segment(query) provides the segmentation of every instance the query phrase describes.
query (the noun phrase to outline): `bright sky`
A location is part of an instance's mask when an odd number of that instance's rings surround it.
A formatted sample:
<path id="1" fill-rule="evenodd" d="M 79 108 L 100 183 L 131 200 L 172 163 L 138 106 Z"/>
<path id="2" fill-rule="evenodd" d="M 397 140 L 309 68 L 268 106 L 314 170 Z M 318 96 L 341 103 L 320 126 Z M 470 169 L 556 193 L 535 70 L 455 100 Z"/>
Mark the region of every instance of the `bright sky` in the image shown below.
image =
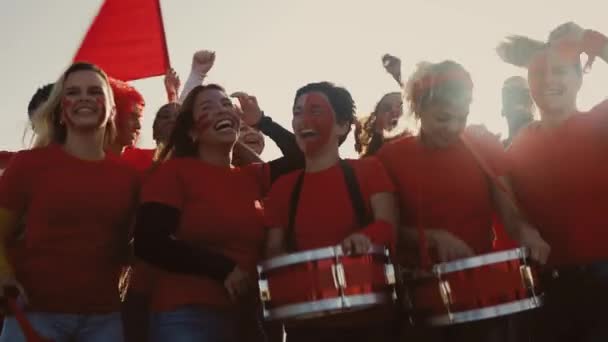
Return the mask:
<path id="1" fill-rule="evenodd" d="M 207 80 L 224 85 L 229 92 L 240 90 L 255 94 L 266 113 L 285 126 L 290 127 L 291 107 L 296 89 L 309 82 L 327 80 L 346 86 L 354 96 L 360 116 L 370 112 L 383 93 L 397 90 L 395 83 L 381 67 L 380 56 L 387 52 L 399 56 L 403 62 L 403 75 L 407 78 L 418 61 L 452 59 L 464 65 L 471 73 L 475 83 L 474 100 L 469 123 L 483 123 L 492 131 L 504 134 L 506 126 L 500 115 L 500 88 L 503 80 L 510 75 L 525 75 L 524 71 L 500 62 L 493 49 L 506 34 L 522 34 L 543 40 L 552 28 L 566 21 L 574 21 L 584 27 L 608 33 L 608 22 L 605 15 L 607 5 L 601 0 L 564 1 L 560 0 L 377 0 L 373 1 L 333 0 L 292 1 L 288 0 L 161 0 L 171 62 L 185 83 L 189 71 L 192 53 L 200 49 L 216 50 L 217 61 Z M 1 2 L 0 23 L 0 73 L 4 85 L 0 95 L 2 122 L 0 126 L 0 149 L 14 150 L 24 148 L 23 135 L 27 118 L 26 109 L 31 96 L 40 85 L 55 81 L 61 72 L 69 64 L 102 0 L 6 0 Z M 141 146 L 152 147 L 151 126 L 154 113 L 166 100 L 161 77 L 134 82 L 134 86 L 143 94 L 147 102 Z M 605 83 L 599 81 L 608 77 L 608 68 L 599 60 L 585 80 L 579 105 L 584 110 L 608 96 Z M 279 155 L 278 149 L 271 143 L 262 156 L 269 160 Z M 351 137 L 343 146 L 343 156 L 355 156 Z"/>

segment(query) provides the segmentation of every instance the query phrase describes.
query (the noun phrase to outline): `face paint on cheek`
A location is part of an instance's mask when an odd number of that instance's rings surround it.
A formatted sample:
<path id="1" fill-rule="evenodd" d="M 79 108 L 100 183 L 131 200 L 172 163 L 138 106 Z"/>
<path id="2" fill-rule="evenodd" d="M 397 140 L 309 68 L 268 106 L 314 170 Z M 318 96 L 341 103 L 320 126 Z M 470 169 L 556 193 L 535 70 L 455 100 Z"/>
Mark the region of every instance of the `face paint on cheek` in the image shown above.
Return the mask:
<path id="1" fill-rule="evenodd" d="M 72 126 L 73 126 L 73 122 L 68 114 L 72 109 L 74 105 L 75 101 L 72 100 L 68 98 L 64 97 L 61 101 L 61 122 L 62 122 L 67 125 Z"/>
<path id="2" fill-rule="evenodd" d="M 194 124 L 196 131 L 201 133 L 205 131 L 211 127 L 212 125 L 212 120 L 210 120 L 208 115 L 206 114 L 201 114 L 196 120 Z"/>
<path id="3" fill-rule="evenodd" d="M 331 106 L 322 94 L 310 93 L 307 97 L 304 105 L 303 120 L 302 118 L 303 127 L 312 129 L 317 133 L 317 137 L 314 139 L 308 139 L 305 141 L 306 145 L 306 149 L 305 153 L 310 155 L 318 152 L 329 142 L 335 122 L 335 115 Z"/>

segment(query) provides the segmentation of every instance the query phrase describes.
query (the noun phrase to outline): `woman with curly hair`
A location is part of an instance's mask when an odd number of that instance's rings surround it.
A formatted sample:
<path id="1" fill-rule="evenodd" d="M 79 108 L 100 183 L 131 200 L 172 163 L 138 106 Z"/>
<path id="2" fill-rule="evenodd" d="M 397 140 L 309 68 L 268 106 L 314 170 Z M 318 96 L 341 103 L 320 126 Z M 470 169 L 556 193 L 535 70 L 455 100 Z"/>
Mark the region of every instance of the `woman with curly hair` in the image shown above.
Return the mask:
<path id="1" fill-rule="evenodd" d="M 387 139 L 389 134 L 392 138 L 403 135 L 407 132 L 400 132 L 400 134 L 394 134 L 393 130 L 395 130 L 403 113 L 403 102 L 401 92 L 391 92 L 384 95 L 376 105 L 374 111 L 368 116 L 359 119 L 355 121 L 355 149 L 361 157 L 373 155 L 377 152 Z M 393 78 L 402 88 L 401 73 L 401 60 L 394 56 L 387 54 L 382 57 L 384 68 Z"/>

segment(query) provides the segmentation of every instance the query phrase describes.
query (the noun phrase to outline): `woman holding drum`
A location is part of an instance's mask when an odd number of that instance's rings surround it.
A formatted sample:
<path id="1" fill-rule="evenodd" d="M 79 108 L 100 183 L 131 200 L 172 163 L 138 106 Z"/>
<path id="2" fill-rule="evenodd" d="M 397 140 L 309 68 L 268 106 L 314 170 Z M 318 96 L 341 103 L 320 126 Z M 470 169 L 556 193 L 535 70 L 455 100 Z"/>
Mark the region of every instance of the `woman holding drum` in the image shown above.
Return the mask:
<path id="1" fill-rule="evenodd" d="M 296 92 L 293 110 L 293 127 L 297 142 L 306 157 L 306 170 L 291 173 L 280 179 L 271 188 L 265 209 L 269 228 L 267 254 L 271 257 L 286 253 L 300 252 L 274 258 L 262 264 L 261 278 L 262 292 L 270 299 L 266 308 L 272 318 L 286 319 L 287 341 L 381 341 L 394 335 L 387 323 L 382 321 L 386 316 L 371 316 L 364 310 L 359 313 L 345 312 L 355 308 L 367 308 L 392 302 L 390 266 L 386 266 L 387 256 L 379 245 L 393 246 L 396 215 L 392 185 L 381 164 L 373 157 L 357 160 L 341 160 L 338 147 L 346 138 L 354 119 L 355 104 L 347 90 L 327 82 L 307 84 Z M 300 292 L 310 290 L 308 300 L 292 298 Z M 272 304 L 282 300 L 293 304 L 278 309 Z M 264 288 L 266 275 L 273 278 L 268 279 L 268 292 Z M 293 261 L 306 261 L 299 266 Z M 287 284 L 288 288 L 276 284 Z"/>
<path id="2" fill-rule="evenodd" d="M 492 219 L 496 210 L 510 235 L 522 245 L 529 248 L 532 258 L 542 263 L 548 258 L 549 247 L 542 239 L 536 229 L 526 223 L 518 212 L 503 176 L 508 167 L 502 145 L 492 134 L 479 127 L 465 128 L 472 96 L 473 83 L 468 72 L 460 65 L 451 60 L 438 63 L 421 63 L 406 85 L 406 95 L 411 111 L 421 123 L 418 135 L 395 140 L 383 146 L 378 155 L 395 184 L 400 201 L 401 235 L 405 248 L 402 262 L 411 265 L 421 265 L 425 268 L 439 262 L 433 269 L 435 275 L 428 281 L 414 280 L 413 300 L 414 310 L 425 311 L 425 319 L 433 325 L 446 325 L 450 327 L 425 331 L 424 339 L 443 341 L 501 341 L 506 332 L 504 321 L 481 319 L 495 317 L 535 306 L 535 296 L 530 303 L 525 297 L 526 289 L 514 289 L 518 298 L 506 298 L 495 290 L 505 285 L 519 286 L 523 280 L 535 280 L 527 271 L 526 278 L 522 279 L 518 262 L 527 258 L 523 250 L 471 259 L 472 263 L 459 260 L 489 253 L 492 249 Z M 464 272 L 464 281 L 451 279 L 454 272 Z M 517 303 L 507 307 L 494 305 L 513 301 Z M 419 257 L 410 254 L 411 250 L 418 250 Z M 508 265 L 495 264 L 507 260 Z M 474 266 L 482 266 L 479 273 Z M 512 272 L 502 272 L 503 267 Z M 489 311 L 484 306 L 493 306 Z M 506 293 L 514 292 L 507 288 Z"/>
<path id="3" fill-rule="evenodd" d="M 541 120 L 526 127 L 515 138 L 508 152 L 512 161 L 511 177 L 514 190 L 525 212 L 552 248 L 548 264 L 553 271 L 543 283 L 546 295 L 545 306 L 540 310 L 539 341 L 608 341 L 608 257 L 606 219 L 608 188 L 606 148 L 608 144 L 608 102 L 603 102 L 587 112 L 577 110 L 577 95 L 582 85 L 583 73 L 580 56 L 584 52 L 588 57 L 587 68 L 597 56 L 608 62 L 608 38 L 599 32 L 584 29 L 573 23 L 566 23 L 552 31 L 546 43 L 519 36 L 512 37 L 499 46 L 498 53 L 508 63 L 527 68 L 531 94 L 538 107 Z"/>

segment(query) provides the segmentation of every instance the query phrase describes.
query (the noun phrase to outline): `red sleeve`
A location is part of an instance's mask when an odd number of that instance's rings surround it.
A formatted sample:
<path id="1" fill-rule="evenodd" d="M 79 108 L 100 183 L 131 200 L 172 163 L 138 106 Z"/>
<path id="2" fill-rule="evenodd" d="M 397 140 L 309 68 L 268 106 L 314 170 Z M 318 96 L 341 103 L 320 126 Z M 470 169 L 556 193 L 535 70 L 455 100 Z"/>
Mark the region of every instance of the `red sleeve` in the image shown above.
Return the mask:
<path id="1" fill-rule="evenodd" d="M 361 172 L 359 176 L 359 181 L 366 192 L 366 195 L 370 197 L 375 194 L 380 193 L 388 192 L 390 193 L 395 192 L 395 188 L 386 170 L 378 158 L 371 156 L 357 161 L 361 164 Z"/>
<path id="2" fill-rule="evenodd" d="M 179 176 L 180 160 L 174 159 L 175 160 L 170 160 L 162 164 L 147 177 L 145 183 L 142 188 L 140 203 L 153 202 L 167 205 L 178 209 L 182 209 L 184 200 L 184 188 Z"/>
<path id="3" fill-rule="evenodd" d="M 264 210 L 265 223 L 268 228 L 280 228 L 284 229 L 287 228 L 289 217 L 289 204 L 291 195 L 294 185 L 294 179 L 293 175 L 287 175 L 278 180 L 273 184 L 265 201 Z"/>
<path id="4" fill-rule="evenodd" d="M 16 214 L 22 213 L 25 211 L 31 190 L 30 187 L 31 182 L 30 177 L 31 171 L 35 169 L 30 161 L 30 157 L 31 151 L 24 151 L 16 154 L 10 161 L 0 179 L 0 206 Z"/>
<path id="5" fill-rule="evenodd" d="M 365 196 L 371 198 L 374 194 L 383 193 L 391 193 L 395 191 L 394 186 L 385 169 L 378 158 L 371 156 L 358 161 L 361 165 L 361 174 L 359 178 L 361 185 L 365 190 Z M 391 246 L 394 242 L 395 238 L 395 230 L 392 224 L 382 220 L 376 220 L 363 228 L 362 233 L 369 237 L 372 242 L 376 244 Z"/>

